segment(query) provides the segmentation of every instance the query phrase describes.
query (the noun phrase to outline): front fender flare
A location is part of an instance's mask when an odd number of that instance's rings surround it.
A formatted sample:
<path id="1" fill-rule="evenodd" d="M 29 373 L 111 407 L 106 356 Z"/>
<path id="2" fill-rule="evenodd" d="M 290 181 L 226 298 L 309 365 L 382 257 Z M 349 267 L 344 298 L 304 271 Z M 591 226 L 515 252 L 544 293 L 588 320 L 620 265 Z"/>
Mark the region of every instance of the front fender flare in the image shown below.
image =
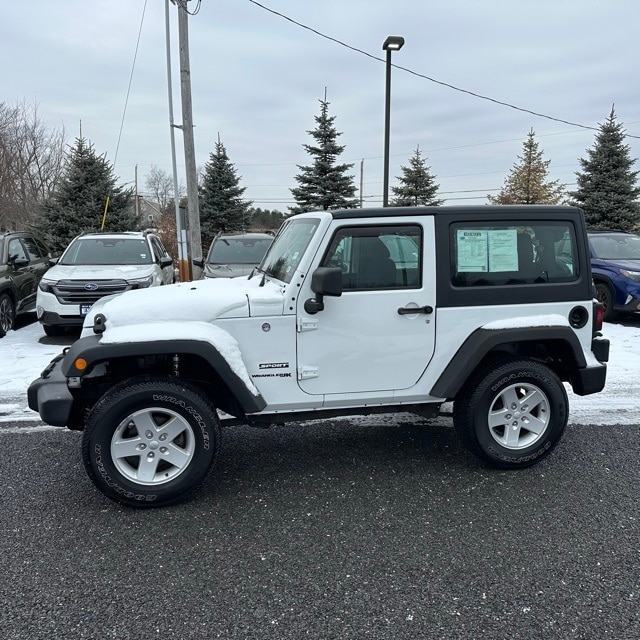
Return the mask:
<path id="1" fill-rule="evenodd" d="M 99 364 L 114 359 L 138 357 L 150 355 L 188 354 L 197 356 L 203 359 L 220 375 L 236 398 L 245 413 L 254 413 L 263 410 L 267 403 L 259 392 L 245 381 L 232 367 L 228 361 L 212 343 L 202 340 L 174 339 L 101 344 L 99 335 L 78 339 L 68 350 L 62 363 L 61 371 L 67 378 L 84 376 Z M 76 367 L 77 358 L 82 358 L 87 364 L 83 370 Z"/>

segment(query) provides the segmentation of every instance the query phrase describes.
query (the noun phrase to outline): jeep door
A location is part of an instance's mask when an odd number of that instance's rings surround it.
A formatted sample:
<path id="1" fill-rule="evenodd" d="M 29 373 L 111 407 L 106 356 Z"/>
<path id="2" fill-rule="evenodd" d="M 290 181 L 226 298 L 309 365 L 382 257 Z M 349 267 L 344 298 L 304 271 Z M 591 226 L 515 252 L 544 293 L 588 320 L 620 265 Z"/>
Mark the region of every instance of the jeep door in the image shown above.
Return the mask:
<path id="1" fill-rule="evenodd" d="M 424 371 L 434 351 L 435 310 L 435 262 L 432 218 L 426 216 L 419 224 L 414 221 L 395 219 L 388 224 L 362 225 L 356 220 L 344 221 L 333 233 L 325 251 L 316 257 L 315 266 L 340 267 L 342 274 L 342 293 L 340 297 L 323 296 L 323 309 L 314 314 L 304 312 L 304 301 L 315 295 L 311 290 L 310 277 L 306 278 L 298 302 L 298 378 L 300 387 L 309 394 L 355 394 L 382 392 L 388 398 L 394 390 L 406 389 L 414 385 Z"/>

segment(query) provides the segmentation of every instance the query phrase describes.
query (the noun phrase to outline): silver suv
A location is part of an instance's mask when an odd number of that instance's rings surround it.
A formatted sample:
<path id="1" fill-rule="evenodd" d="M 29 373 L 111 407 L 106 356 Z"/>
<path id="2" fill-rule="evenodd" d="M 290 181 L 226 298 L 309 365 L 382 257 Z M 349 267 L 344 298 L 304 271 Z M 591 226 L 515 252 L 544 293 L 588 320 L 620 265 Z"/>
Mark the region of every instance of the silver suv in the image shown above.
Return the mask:
<path id="1" fill-rule="evenodd" d="M 59 260 L 52 260 L 52 267 L 41 280 L 38 288 L 36 306 L 37 316 L 48 336 L 60 335 L 66 327 L 80 327 L 88 311 L 97 300 L 106 296 L 131 290 L 171 284 L 175 281 L 172 259 L 157 236 L 147 231 L 135 232 L 105 233 L 86 233 L 76 237 L 65 250 Z"/>
<path id="2" fill-rule="evenodd" d="M 204 265 L 203 277 L 208 278 L 233 277 L 249 275 L 254 267 L 259 265 L 273 240 L 273 235 L 265 233 L 251 232 L 247 233 L 240 233 L 218 234 L 213 240 Z"/>

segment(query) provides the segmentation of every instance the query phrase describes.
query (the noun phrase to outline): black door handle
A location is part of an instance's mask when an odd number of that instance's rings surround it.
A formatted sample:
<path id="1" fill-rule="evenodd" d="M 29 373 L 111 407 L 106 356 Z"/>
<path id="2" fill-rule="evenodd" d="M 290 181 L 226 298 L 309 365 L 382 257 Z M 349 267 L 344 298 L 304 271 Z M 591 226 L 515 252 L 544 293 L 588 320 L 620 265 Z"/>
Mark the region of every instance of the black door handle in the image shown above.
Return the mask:
<path id="1" fill-rule="evenodd" d="M 410 307 L 398 308 L 397 312 L 401 315 L 424 314 L 430 314 L 433 312 L 433 308 L 427 305 L 422 307 Z"/>

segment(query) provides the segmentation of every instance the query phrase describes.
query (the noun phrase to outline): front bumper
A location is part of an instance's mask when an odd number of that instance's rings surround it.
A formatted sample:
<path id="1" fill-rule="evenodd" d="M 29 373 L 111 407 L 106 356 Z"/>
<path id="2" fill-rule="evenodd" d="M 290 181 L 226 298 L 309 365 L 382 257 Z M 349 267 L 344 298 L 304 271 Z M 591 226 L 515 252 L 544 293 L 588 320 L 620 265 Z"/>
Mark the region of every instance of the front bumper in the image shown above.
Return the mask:
<path id="1" fill-rule="evenodd" d="M 42 373 L 40 377 L 31 383 L 27 392 L 29 408 L 39 413 L 42 419 L 46 424 L 63 427 L 68 425 L 73 403 L 73 398 L 68 388 L 67 379 L 61 372 L 60 367 L 64 354 L 59 354 L 47 367 Z"/>
<path id="2" fill-rule="evenodd" d="M 74 316 L 66 315 L 62 316 L 57 313 L 45 311 L 38 318 L 41 324 L 46 325 L 65 327 L 72 327 L 76 328 L 82 326 L 84 322 L 85 316 Z"/>

